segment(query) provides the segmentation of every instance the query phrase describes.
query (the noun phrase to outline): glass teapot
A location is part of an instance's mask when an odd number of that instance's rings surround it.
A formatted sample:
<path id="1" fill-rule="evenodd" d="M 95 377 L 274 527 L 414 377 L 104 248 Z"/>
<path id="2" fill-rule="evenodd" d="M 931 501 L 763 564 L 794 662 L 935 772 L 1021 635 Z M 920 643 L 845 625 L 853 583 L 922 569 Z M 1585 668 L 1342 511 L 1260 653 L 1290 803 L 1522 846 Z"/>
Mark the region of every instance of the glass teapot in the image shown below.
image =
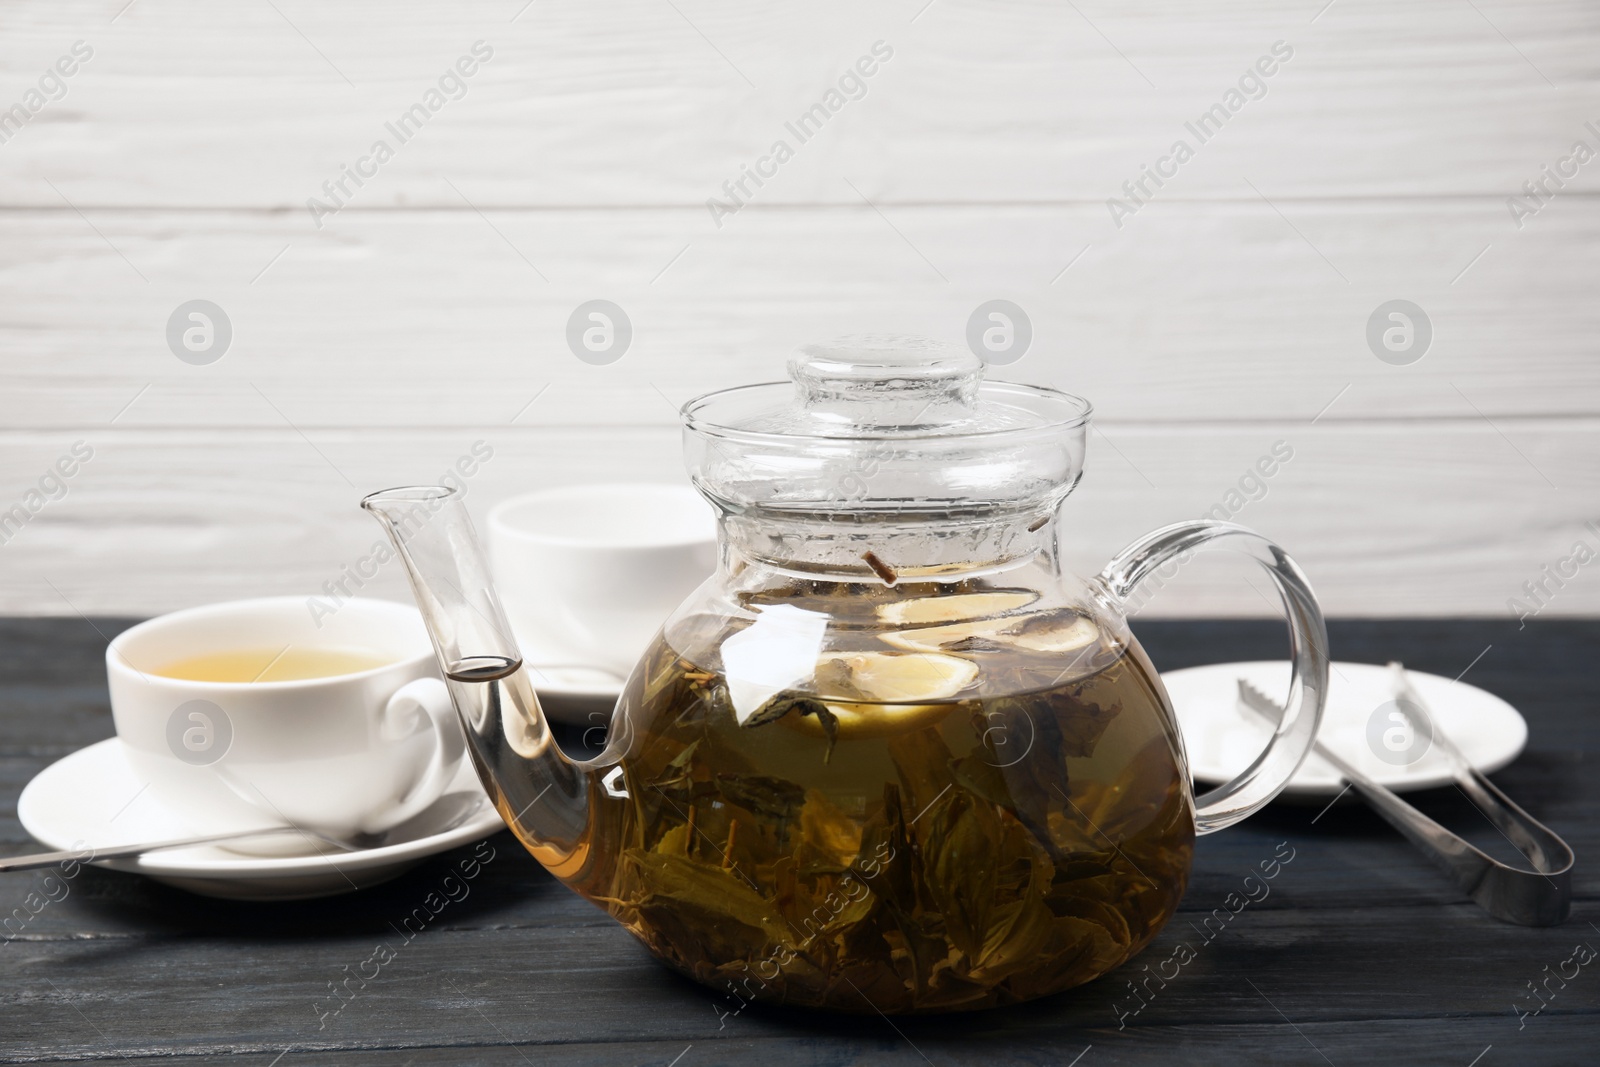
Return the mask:
<path id="1" fill-rule="evenodd" d="M 1090 404 L 1056 390 L 982 381 L 983 363 L 964 349 L 928 341 L 872 337 L 802 349 L 790 363 L 792 381 L 713 392 L 684 406 L 684 445 L 694 483 L 720 515 L 720 569 L 668 619 L 625 685 L 601 756 L 573 762 L 553 742 L 460 499 L 443 486 L 386 490 L 362 502 L 383 521 L 406 565 L 486 789 L 512 832 L 557 878 L 623 923 L 660 960 L 734 996 L 850 1012 L 904 1013 L 975 1009 L 1048 995 L 1103 975 L 1139 952 L 1171 917 L 1186 889 L 1195 837 L 1241 820 L 1277 794 L 1309 751 L 1321 718 L 1327 674 L 1325 624 L 1305 577 L 1279 547 L 1236 524 L 1189 520 L 1152 532 L 1087 581 L 1060 569 L 1057 509 L 1081 476 Z M 1277 584 L 1289 621 L 1293 675 L 1284 715 L 1264 752 L 1232 782 L 1194 799 L 1177 722 L 1158 675 L 1127 628 L 1123 606 L 1140 582 L 1166 563 L 1219 539 L 1254 557 Z"/>

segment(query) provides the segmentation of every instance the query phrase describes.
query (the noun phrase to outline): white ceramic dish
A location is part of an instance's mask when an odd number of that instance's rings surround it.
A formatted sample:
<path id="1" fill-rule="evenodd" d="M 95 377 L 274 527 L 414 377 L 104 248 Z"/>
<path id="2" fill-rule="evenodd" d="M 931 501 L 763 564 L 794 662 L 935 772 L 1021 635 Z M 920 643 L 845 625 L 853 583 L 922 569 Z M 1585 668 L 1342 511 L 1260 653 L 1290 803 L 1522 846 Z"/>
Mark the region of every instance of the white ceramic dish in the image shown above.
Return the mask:
<path id="1" fill-rule="evenodd" d="M 424 812 L 450 788 L 465 742 L 419 611 L 411 605 L 364 597 L 352 599 L 324 615 L 312 614 L 305 597 L 278 596 L 210 604 L 161 615 L 124 630 L 109 643 L 105 658 L 114 725 L 132 772 L 169 810 L 181 812 L 196 836 L 288 822 L 341 837 L 390 829 Z M 325 676 L 269 681 L 198 681 L 162 674 L 162 665 L 198 655 L 253 649 L 271 652 L 350 650 L 378 664 Z M 285 838 L 259 840 L 248 852 L 282 854 Z"/>
<path id="2" fill-rule="evenodd" d="M 503 823 L 484 794 L 469 761 L 464 760 L 444 795 L 430 807 L 390 832 L 391 844 L 349 853 L 328 849 L 328 855 L 254 857 L 234 853 L 215 845 L 163 851 L 136 858 L 101 861 L 106 868 L 136 873 L 205 896 L 247 900 L 290 900 L 335 895 L 373 886 L 395 877 L 428 856 L 475 841 L 503 828 Z M 187 828 L 136 779 L 115 737 L 75 752 L 42 771 L 24 788 L 17 805 L 19 821 L 32 836 L 53 850 L 166 840 L 184 837 Z"/>
<path id="3" fill-rule="evenodd" d="M 1194 778 L 1205 783 L 1223 783 L 1247 766 L 1264 747 L 1270 728 L 1265 720 L 1237 706 L 1237 680 L 1243 677 L 1273 699 L 1281 701 L 1288 690 L 1289 664 L 1285 661 L 1259 661 L 1208 665 L 1161 674 L 1178 716 Z M 1330 672 L 1329 696 L 1319 739 L 1372 778 L 1396 792 L 1436 787 L 1452 781 L 1447 761 L 1431 748 L 1407 765 L 1381 760 L 1368 740 L 1369 723 L 1376 711 L 1393 699 L 1386 666 L 1335 661 Z M 1504 700 L 1472 685 L 1417 671 L 1408 671 L 1418 694 L 1433 712 L 1438 728 L 1454 742 L 1478 770 L 1488 773 L 1507 765 L 1525 748 L 1528 727 L 1520 714 Z M 1345 789 L 1338 772 L 1314 753 L 1309 755 L 1284 791 L 1284 797 L 1332 797 Z"/>
<path id="4" fill-rule="evenodd" d="M 619 675 L 628 673 L 664 620 L 717 568 L 717 529 L 712 510 L 703 497 L 689 486 L 669 484 L 590 484 L 542 490 L 503 500 L 488 513 L 487 540 L 501 602 L 520 641 L 553 651 L 538 663 L 594 665 Z"/>

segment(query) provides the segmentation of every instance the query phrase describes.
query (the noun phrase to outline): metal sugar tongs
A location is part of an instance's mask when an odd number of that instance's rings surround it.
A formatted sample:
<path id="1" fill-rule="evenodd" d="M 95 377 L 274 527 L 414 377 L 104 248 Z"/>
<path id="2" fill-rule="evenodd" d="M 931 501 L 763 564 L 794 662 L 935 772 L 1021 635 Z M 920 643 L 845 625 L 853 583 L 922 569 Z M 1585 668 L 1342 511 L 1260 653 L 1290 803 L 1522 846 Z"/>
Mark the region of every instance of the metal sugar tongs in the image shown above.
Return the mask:
<path id="1" fill-rule="evenodd" d="M 1471 765 L 1452 741 L 1437 728 L 1427 707 L 1416 692 L 1400 663 L 1390 662 L 1396 703 L 1415 729 L 1422 729 L 1450 764 L 1456 784 L 1466 798 L 1528 859 L 1531 870 L 1510 866 L 1491 857 L 1441 825 L 1350 764 L 1318 740 L 1312 750 L 1337 769 L 1379 815 L 1410 840 L 1494 918 L 1528 927 L 1561 925 L 1569 917 L 1573 852 L 1565 841 L 1520 808 Z M 1282 708 L 1243 679 L 1238 680 L 1240 704 L 1276 724 L 1282 717 Z"/>

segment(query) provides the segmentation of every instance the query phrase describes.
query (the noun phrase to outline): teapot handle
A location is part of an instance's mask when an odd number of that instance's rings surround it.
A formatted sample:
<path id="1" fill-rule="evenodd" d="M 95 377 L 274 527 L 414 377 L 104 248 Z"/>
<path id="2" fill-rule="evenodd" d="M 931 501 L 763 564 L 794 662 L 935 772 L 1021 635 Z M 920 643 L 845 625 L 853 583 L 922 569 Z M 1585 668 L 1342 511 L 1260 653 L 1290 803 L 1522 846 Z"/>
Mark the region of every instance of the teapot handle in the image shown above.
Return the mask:
<path id="1" fill-rule="evenodd" d="M 1190 552 L 1212 541 L 1226 538 L 1236 548 L 1258 561 L 1277 585 L 1289 626 L 1291 679 L 1284 713 L 1264 751 L 1233 780 L 1196 798 L 1196 830 L 1203 835 L 1236 823 L 1258 810 L 1282 790 L 1310 751 L 1319 729 L 1326 698 L 1329 665 L 1325 621 L 1305 576 L 1291 558 L 1273 542 L 1240 525 L 1219 521 L 1196 520 L 1172 524 L 1147 534 L 1116 555 L 1098 577 L 1118 608 L 1123 610 L 1135 588 L 1170 561 L 1186 562 Z"/>

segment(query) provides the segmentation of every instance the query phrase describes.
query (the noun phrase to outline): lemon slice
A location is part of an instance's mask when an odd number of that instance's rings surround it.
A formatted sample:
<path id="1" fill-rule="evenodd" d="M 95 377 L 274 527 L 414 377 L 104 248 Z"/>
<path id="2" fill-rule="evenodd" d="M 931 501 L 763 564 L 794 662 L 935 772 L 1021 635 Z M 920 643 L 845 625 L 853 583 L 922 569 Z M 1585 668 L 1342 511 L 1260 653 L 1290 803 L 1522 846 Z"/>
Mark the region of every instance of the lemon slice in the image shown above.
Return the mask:
<path id="1" fill-rule="evenodd" d="M 903 703 L 950 698 L 976 680 L 979 668 L 970 660 L 955 656 L 925 652 L 884 652 L 866 651 L 827 654 L 819 658 L 816 670 L 817 687 L 825 694 L 830 692 L 877 701 Z"/>
<path id="2" fill-rule="evenodd" d="M 815 677 L 820 696 L 833 716 L 839 738 L 877 737 L 923 727 L 938 721 L 956 705 L 949 703 L 917 703 L 948 700 L 975 681 L 980 670 L 976 664 L 963 658 L 935 653 L 854 652 L 828 654 L 819 658 Z M 803 732 L 818 737 L 826 736 L 826 727 L 817 716 L 789 714 L 782 721 Z"/>
<path id="3" fill-rule="evenodd" d="M 846 739 L 864 739 L 888 736 L 935 725 L 957 705 L 949 703 L 931 704 L 908 704 L 840 703 L 828 702 L 827 706 L 834 717 L 838 737 Z M 826 730 L 815 717 L 797 717 L 792 715 L 782 720 L 813 737 L 826 737 Z"/>
<path id="4" fill-rule="evenodd" d="M 955 646 L 969 639 L 975 639 L 992 642 L 997 646 L 1001 644 L 1000 636 L 1011 620 L 1007 619 L 992 619 L 883 633 L 880 638 L 891 647 L 917 653 L 941 653 L 949 646 Z"/>
<path id="5" fill-rule="evenodd" d="M 1087 617 L 1071 612 L 1053 612 L 1028 617 L 1005 635 L 1005 640 L 1029 650 L 1052 653 L 1072 652 L 1098 642 L 1100 635 L 1099 627 Z"/>
<path id="6" fill-rule="evenodd" d="M 1005 613 L 1031 604 L 1038 598 L 1036 593 L 1017 591 L 1003 591 L 914 598 L 880 605 L 876 611 L 880 619 L 887 624 L 919 626 L 984 618 Z"/>
<path id="7" fill-rule="evenodd" d="M 887 633 L 881 639 L 890 646 L 908 651 L 930 653 L 989 650 L 1009 648 L 1048 653 L 1065 653 L 1085 647 L 1099 640 L 1099 628 L 1091 619 L 1072 611 L 1061 610 L 1021 616 L 1012 616 Z"/>

